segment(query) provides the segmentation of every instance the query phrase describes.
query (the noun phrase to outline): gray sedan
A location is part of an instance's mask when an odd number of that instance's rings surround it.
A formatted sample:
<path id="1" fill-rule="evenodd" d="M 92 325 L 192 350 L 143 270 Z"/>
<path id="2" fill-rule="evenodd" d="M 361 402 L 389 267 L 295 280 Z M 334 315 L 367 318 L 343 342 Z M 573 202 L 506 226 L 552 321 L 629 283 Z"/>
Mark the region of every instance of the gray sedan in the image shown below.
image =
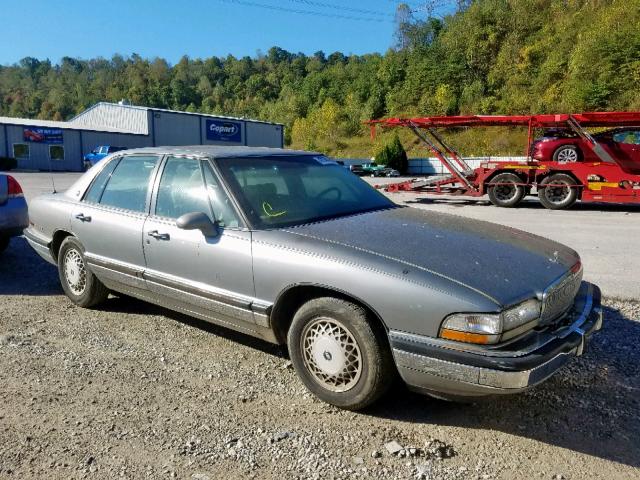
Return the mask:
<path id="1" fill-rule="evenodd" d="M 15 178 L 6 174 L 0 173 L 0 254 L 8 247 L 11 237 L 22 235 L 23 230 L 28 226 L 28 208 L 21 186 Z"/>
<path id="2" fill-rule="evenodd" d="M 583 353 L 589 335 L 602 327 L 599 288 L 582 280 L 582 266 L 577 253 L 563 245 L 523 232 L 478 221 L 398 206 L 322 154 L 275 149 L 199 146 L 132 150 L 112 155 L 85 174 L 66 193 L 39 197 L 31 203 L 31 225 L 25 233 L 30 244 L 41 256 L 58 267 L 62 287 L 73 303 L 90 308 L 105 300 L 110 291 L 120 292 L 278 344 L 287 344 L 293 365 L 305 385 L 322 400 L 343 408 L 360 409 L 372 403 L 389 388 L 397 374 L 414 390 L 444 398 L 455 398 L 519 392 L 547 379 L 572 357 Z"/>

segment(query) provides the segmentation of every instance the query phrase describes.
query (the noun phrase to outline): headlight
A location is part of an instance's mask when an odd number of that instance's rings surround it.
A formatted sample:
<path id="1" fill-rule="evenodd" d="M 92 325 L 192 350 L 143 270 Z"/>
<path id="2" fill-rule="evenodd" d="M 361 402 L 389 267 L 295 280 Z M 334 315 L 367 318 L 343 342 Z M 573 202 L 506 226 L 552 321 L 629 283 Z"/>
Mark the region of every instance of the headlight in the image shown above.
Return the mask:
<path id="1" fill-rule="evenodd" d="M 521 332 L 533 327 L 541 315 L 541 303 L 536 299 L 530 299 L 498 314 L 484 313 L 460 313 L 450 315 L 443 321 L 440 336 L 447 339 L 470 343 L 483 344 L 494 344 L 504 339 L 514 336 Z M 523 331 L 519 328 L 526 326 Z"/>
<path id="2" fill-rule="evenodd" d="M 536 299 L 530 299 L 510 309 L 506 310 L 502 313 L 503 321 L 503 332 L 506 332 L 538 319 L 541 314 L 541 303 Z"/>

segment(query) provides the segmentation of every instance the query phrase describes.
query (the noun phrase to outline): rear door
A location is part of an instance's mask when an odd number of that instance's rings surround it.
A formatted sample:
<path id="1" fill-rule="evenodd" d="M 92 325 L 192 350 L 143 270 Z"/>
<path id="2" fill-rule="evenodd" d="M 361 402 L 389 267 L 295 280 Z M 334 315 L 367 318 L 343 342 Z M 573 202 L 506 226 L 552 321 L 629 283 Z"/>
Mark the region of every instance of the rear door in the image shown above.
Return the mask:
<path id="1" fill-rule="evenodd" d="M 251 305 L 254 300 L 254 290 L 251 251 L 251 233 L 243 227 L 239 217 L 207 161 L 185 156 L 171 156 L 166 158 L 153 196 L 151 214 L 144 224 L 144 250 L 147 266 L 144 277 L 150 290 L 169 298 L 180 308 L 199 313 L 216 322 L 249 332 L 254 321 Z M 185 213 L 202 212 L 218 222 L 219 234 L 214 237 L 207 237 L 199 230 L 186 231 L 176 227 L 176 220 Z"/>
<path id="2" fill-rule="evenodd" d="M 77 236 L 85 248 L 85 257 L 92 270 L 107 286 L 115 287 L 114 283 L 134 288 L 144 288 L 142 274 L 145 264 L 142 242 L 142 230 L 148 214 L 151 186 L 160 162 L 160 157 L 153 155 L 130 155 L 115 158 L 109 162 L 96 177 L 80 202 L 73 209 L 71 221 L 73 233 Z"/>

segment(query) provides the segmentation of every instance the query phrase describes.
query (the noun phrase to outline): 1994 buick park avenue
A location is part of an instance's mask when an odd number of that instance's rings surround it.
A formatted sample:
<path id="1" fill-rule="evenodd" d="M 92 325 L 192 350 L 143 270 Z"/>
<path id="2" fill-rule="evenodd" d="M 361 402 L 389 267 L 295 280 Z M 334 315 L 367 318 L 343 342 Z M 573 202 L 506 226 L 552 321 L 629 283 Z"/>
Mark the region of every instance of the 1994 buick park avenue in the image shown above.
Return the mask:
<path id="1" fill-rule="evenodd" d="M 110 292 L 119 292 L 279 344 L 286 344 L 295 370 L 308 389 L 324 401 L 345 409 L 360 409 L 379 399 L 398 375 L 410 388 L 441 398 L 457 399 L 520 392 L 549 378 L 572 357 L 583 354 L 588 337 L 603 325 L 599 288 L 582 280 L 583 270 L 579 256 L 570 248 L 528 233 L 488 223 L 396 205 L 345 168 L 321 154 L 278 149 L 200 146 L 139 149 L 117 152 L 88 171 L 66 193 L 40 196 L 31 203 L 27 241 L 43 258 L 57 266 L 62 287 L 72 303 L 89 309 L 106 300 Z"/>

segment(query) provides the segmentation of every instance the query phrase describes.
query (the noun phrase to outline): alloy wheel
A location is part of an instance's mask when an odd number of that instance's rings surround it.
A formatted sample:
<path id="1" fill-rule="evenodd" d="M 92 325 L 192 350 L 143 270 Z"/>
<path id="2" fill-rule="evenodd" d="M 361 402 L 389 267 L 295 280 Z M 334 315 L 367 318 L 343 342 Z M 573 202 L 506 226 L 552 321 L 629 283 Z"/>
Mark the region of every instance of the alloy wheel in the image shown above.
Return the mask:
<path id="1" fill-rule="evenodd" d="M 567 163 L 576 162 L 578 159 L 578 153 L 576 149 L 570 148 L 566 148 L 558 151 L 557 158 L 558 162 L 563 163 Z"/>

